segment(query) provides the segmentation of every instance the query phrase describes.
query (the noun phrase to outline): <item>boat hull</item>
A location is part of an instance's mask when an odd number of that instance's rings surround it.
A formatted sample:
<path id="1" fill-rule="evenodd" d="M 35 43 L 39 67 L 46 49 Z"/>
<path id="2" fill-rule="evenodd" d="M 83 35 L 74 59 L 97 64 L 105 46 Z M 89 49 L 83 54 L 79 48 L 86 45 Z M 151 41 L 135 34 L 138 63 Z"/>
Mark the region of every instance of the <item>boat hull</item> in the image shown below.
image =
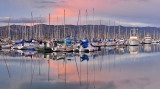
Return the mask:
<path id="1" fill-rule="evenodd" d="M 44 48 L 46 47 L 39 47 L 35 49 L 37 50 L 35 51 L 41 52 L 43 52 L 48 53 L 53 52 L 53 50 L 49 47 Z"/>
<path id="2" fill-rule="evenodd" d="M 150 39 L 146 39 L 145 41 L 144 39 L 144 44 L 151 44 L 152 42 L 152 40 Z"/>
<path id="3" fill-rule="evenodd" d="M 129 41 L 128 45 L 133 46 L 137 46 L 141 43 L 137 40 L 129 40 Z"/>
<path id="4" fill-rule="evenodd" d="M 11 49 L 11 45 L 1 45 L 1 49 Z"/>

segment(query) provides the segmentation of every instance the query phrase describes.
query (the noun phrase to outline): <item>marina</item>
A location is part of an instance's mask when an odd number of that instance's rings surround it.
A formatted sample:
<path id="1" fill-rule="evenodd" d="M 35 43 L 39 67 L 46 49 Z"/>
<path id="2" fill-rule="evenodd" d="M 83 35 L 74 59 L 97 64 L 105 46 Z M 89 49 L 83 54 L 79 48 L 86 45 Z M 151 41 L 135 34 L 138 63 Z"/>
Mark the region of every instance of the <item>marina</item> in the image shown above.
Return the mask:
<path id="1" fill-rule="evenodd" d="M 8 26 L 5 26 L 5 34 L 0 35 L 1 38 L 0 43 L 0 78 L 4 81 L 0 81 L 0 89 L 51 89 L 55 88 L 60 89 L 129 89 L 140 89 L 145 87 L 145 89 L 150 89 L 150 87 L 158 87 L 158 76 L 160 73 L 156 70 L 160 68 L 159 53 L 160 53 L 159 34 L 156 35 L 155 31 L 151 35 L 147 34 L 145 30 L 139 31 L 138 27 L 130 27 L 130 29 L 124 29 L 128 27 L 119 26 L 101 25 L 101 21 L 99 25 L 79 25 L 80 11 L 79 12 L 77 26 L 71 26 L 65 24 L 65 9 L 64 11 L 64 25 L 50 25 L 50 13 L 49 16 L 49 25 L 43 25 L 41 24 L 28 26 L 22 25 L 22 29 L 16 29 L 20 31 L 19 33 L 13 30 L 14 26 L 9 24 L 11 22 L 8 22 Z M 15 38 L 15 34 L 19 34 Z M 144 32 L 144 34 L 140 33 Z M 120 32 L 123 31 L 123 33 Z"/>
<path id="2" fill-rule="evenodd" d="M 0 80 L 0 89 L 159 89 L 160 81 L 160 59 L 160 32 L 159 9 L 158 9 L 160 1 L 156 0 L 1 0 L 0 7 Z"/>

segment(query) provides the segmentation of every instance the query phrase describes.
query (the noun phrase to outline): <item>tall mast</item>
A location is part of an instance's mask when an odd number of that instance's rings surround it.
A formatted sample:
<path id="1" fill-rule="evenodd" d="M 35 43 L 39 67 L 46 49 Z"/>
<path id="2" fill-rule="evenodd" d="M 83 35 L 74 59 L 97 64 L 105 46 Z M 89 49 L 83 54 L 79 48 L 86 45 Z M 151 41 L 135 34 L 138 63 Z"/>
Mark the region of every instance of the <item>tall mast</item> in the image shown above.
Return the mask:
<path id="1" fill-rule="evenodd" d="M 33 16 L 31 11 L 31 26 L 30 33 L 31 37 L 29 38 L 32 38 L 33 34 L 32 35 L 33 27 Z"/>
<path id="2" fill-rule="evenodd" d="M 79 9 L 78 18 L 77 25 L 75 33 L 74 40 L 76 40 L 78 27 L 79 21 L 80 11 Z"/>
<path id="3" fill-rule="evenodd" d="M 115 20 L 114 23 L 114 41 L 116 39 L 115 34 Z"/>
<path id="4" fill-rule="evenodd" d="M 11 39 L 10 28 L 10 19 L 9 17 L 8 28 L 9 32 L 8 35 L 9 41 Z"/>
<path id="5" fill-rule="evenodd" d="M 120 19 L 119 22 L 119 39 L 121 39 L 120 30 Z"/>
<path id="6" fill-rule="evenodd" d="M 58 15 L 57 17 L 57 25 L 58 37 L 59 41 L 60 39 L 60 32 L 58 28 Z"/>
<path id="7" fill-rule="evenodd" d="M 107 28 L 105 24 L 105 27 L 104 36 L 104 40 L 106 40 L 106 30 Z"/>
<path id="8" fill-rule="evenodd" d="M 40 39 L 41 31 L 40 29 L 42 28 L 40 28 L 41 24 L 41 19 L 40 21 L 41 17 L 41 15 L 39 19 L 39 23 L 38 30 L 39 28 L 38 35 L 38 39 Z"/>
<path id="9" fill-rule="evenodd" d="M 144 31 L 144 38 L 145 36 L 145 29 Z"/>
<path id="10" fill-rule="evenodd" d="M 64 40 L 65 38 L 65 8 L 64 10 Z"/>
<path id="11" fill-rule="evenodd" d="M 127 26 L 126 28 L 126 41 L 128 37 L 127 34 Z"/>
<path id="12" fill-rule="evenodd" d="M 88 17 L 87 12 L 87 8 L 86 11 L 86 36 L 87 34 L 86 38 L 88 39 L 88 34 L 87 23 L 87 15 Z"/>
<path id="13" fill-rule="evenodd" d="M 50 26 L 50 12 L 49 14 L 49 28 L 47 32 L 47 40 L 49 40 L 49 36 Z"/>
<path id="14" fill-rule="evenodd" d="M 100 32 L 101 34 L 101 18 L 100 20 L 100 24 L 99 31 L 98 35 L 99 33 L 99 39 L 101 39 L 100 35 L 101 37 Z"/>
<path id="15" fill-rule="evenodd" d="M 93 9 L 93 39 L 94 37 L 94 7 Z"/>
<path id="16" fill-rule="evenodd" d="M 154 41 L 155 39 L 155 29 L 154 31 Z"/>
<path id="17" fill-rule="evenodd" d="M 39 38 L 44 39 L 43 31 L 42 30 L 42 22 L 40 18 L 40 25 L 39 30 L 40 28 L 40 32 L 39 35 L 40 33 Z M 41 17 L 41 16 L 40 15 L 40 17 Z"/>
<path id="18" fill-rule="evenodd" d="M 157 31 L 157 35 L 156 39 L 158 40 L 158 36 L 159 36 Z"/>
<path id="19" fill-rule="evenodd" d="M 80 15 L 80 23 L 79 30 L 80 34 L 79 32 L 80 38 L 81 40 L 82 38 L 81 34 L 82 36 L 81 24 L 81 12 Z"/>
<path id="20" fill-rule="evenodd" d="M 109 39 L 110 27 L 110 20 L 109 18 L 108 25 L 108 30 L 107 39 Z"/>
<path id="21" fill-rule="evenodd" d="M 24 40 L 26 40 L 26 32 L 27 34 L 26 29 L 26 24 L 24 22 Z"/>

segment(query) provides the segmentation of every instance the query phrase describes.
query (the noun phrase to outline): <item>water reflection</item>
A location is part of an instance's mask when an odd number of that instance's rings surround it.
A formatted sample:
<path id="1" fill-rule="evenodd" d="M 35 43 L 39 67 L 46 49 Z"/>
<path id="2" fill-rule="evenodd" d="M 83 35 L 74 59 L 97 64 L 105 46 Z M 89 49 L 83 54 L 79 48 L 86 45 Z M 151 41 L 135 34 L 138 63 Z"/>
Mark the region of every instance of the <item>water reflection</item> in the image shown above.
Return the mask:
<path id="1" fill-rule="evenodd" d="M 159 45 L 144 45 L 140 46 L 129 46 L 125 48 L 123 47 L 119 48 L 115 47 L 110 47 L 102 48 L 101 51 L 92 53 L 39 53 L 35 51 L 8 50 L 0 50 L 0 78 L 1 78 L 0 83 L 0 89 L 54 89 L 52 88 L 59 89 L 150 89 L 154 87 L 155 89 L 159 88 L 159 83 L 160 77 L 159 79 L 160 72 L 158 71 L 160 67 L 159 54 L 160 50 L 159 49 Z"/>
<path id="2" fill-rule="evenodd" d="M 138 54 L 139 50 L 139 46 L 129 46 L 128 45 L 130 54 L 134 55 Z"/>
<path id="3" fill-rule="evenodd" d="M 152 45 L 150 44 L 145 44 L 144 47 L 144 51 L 147 52 L 151 52 L 152 48 Z"/>

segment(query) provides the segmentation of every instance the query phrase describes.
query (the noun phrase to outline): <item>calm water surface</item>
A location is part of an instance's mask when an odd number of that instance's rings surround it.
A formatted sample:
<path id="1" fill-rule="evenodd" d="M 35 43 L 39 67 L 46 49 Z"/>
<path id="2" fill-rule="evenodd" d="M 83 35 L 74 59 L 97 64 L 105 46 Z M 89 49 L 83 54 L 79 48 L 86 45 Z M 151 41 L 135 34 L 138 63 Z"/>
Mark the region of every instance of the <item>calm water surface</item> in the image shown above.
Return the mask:
<path id="1" fill-rule="evenodd" d="M 0 89 L 159 89 L 160 81 L 160 45 L 155 45 L 131 46 L 124 48 L 120 48 L 110 47 L 102 48 L 101 52 L 87 53 L 51 53 L 47 54 L 34 52 L 15 50 L 16 51 L 10 50 L 2 50 L 0 53 Z"/>

